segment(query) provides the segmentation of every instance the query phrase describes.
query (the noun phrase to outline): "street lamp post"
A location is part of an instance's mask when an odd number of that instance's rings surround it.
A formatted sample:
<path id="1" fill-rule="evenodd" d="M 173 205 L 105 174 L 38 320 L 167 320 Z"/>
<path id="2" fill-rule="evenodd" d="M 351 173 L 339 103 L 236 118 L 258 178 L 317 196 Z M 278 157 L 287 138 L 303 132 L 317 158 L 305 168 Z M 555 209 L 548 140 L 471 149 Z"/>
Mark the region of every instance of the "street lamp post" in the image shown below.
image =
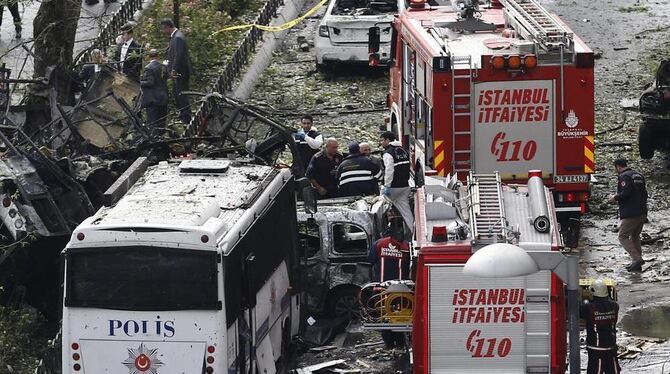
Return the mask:
<path id="1" fill-rule="evenodd" d="M 580 374 L 579 312 L 579 293 L 578 256 L 568 256 L 556 251 L 527 251 L 515 245 L 504 243 L 494 243 L 480 249 L 471 256 L 464 266 L 463 273 L 470 276 L 486 278 L 498 278 L 522 276 L 527 276 L 542 270 L 549 270 L 556 274 L 567 286 L 569 346 L 570 352 L 569 356 L 570 374 Z"/>

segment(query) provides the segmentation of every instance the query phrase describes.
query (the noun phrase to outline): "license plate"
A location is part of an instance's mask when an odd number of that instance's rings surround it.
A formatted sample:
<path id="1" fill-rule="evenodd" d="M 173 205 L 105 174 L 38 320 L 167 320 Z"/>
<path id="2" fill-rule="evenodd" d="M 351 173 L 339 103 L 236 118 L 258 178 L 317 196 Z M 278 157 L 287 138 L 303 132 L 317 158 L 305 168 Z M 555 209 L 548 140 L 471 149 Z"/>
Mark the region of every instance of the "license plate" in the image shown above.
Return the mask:
<path id="1" fill-rule="evenodd" d="M 589 181 L 589 175 L 555 175 L 554 178 L 554 183 L 588 183 Z"/>

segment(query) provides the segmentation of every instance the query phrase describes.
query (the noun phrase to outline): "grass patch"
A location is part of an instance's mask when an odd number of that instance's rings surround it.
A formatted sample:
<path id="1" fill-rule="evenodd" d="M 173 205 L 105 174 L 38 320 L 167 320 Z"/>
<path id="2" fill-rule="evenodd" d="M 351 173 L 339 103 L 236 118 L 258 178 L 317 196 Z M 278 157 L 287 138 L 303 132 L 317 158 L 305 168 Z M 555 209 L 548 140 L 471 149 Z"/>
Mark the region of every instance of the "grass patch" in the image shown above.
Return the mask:
<path id="1" fill-rule="evenodd" d="M 649 10 L 647 6 L 641 5 L 634 5 L 632 6 L 625 7 L 621 7 L 620 6 L 619 11 L 625 13 L 631 13 L 646 12 Z"/>

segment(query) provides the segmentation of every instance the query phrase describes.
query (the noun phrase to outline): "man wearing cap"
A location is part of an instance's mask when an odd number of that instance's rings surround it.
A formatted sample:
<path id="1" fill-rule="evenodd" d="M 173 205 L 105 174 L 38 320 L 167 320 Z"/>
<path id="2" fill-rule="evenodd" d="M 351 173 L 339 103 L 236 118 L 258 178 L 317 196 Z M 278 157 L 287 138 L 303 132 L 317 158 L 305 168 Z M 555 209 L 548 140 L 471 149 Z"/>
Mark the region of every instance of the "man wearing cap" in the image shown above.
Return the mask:
<path id="1" fill-rule="evenodd" d="M 134 23 L 128 22 L 121 27 L 121 38 L 122 44 L 118 46 L 115 58 L 115 60 L 119 62 L 119 70 L 128 77 L 136 81 L 140 81 L 140 73 L 142 60 L 141 51 L 141 46 L 138 42 L 134 40 L 133 33 Z"/>
<path id="2" fill-rule="evenodd" d="M 591 301 L 584 304 L 580 309 L 580 317 L 586 320 L 586 345 L 588 356 L 587 374 L 619 374 L 621 369 L 619 365 L 617 356 L 616 329 L 618 318 L 619 305 L 614 301 L 609 298 L 609 291 L 605 283 L 601 278 L 593 281 L 589 289 L 593 297 Z"/>
<path id="3" fill-rule="evenodd" d="M 374 195 L 379 193 L 378 180 L 382 176 L 381 168 L 370 159 L 361 153 L 357 143 L 351 143 L 349 146 L 349 154 L 339 166 L 337 170 L 337 176 L 339 192 L 340 196 L 359 196 Z"/>
<path id="4" fill-rule="evenodd" d="M 179 119 L 186 124 L 190 123 L 191 119 L 191 114 L 190 101 L 188 96 L 181 94 L 185 91 L 189 91 L 190 83 L 190 78 L 193 72 L 188 46 L 185 35 L 177 28 L 171 19 L 163 19 L 160 24 L 162 32 L 170 38 L 168 53 L 168 64 L 167 69 L 169 77 L 173 80 L 173 93 L 175 97 L 175 102 L 179 112 Z"/>
<path id="5" fill-rule="evenodd" d="M 168 104 L 168 90 L 166 80 L 166 74 L 164 66 L 158 59 L 159 55 L 156 49 L 150 49 L 149 54 L 151 61 L 146 66 L 140 83 L 142 90 L 142 94 L 141 107 L 146 109 L 147 119 L 147 124 L 152 134 L 156 134 L 155 128 L 165 128 Z"/>

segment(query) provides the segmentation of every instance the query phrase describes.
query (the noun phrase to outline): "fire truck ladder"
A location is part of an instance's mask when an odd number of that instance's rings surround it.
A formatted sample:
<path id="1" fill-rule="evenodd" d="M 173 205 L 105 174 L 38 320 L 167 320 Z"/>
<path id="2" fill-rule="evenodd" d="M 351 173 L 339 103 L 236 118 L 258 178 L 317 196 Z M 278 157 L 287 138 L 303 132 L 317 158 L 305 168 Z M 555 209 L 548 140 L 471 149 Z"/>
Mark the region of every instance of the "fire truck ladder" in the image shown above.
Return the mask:
<path id="1" fill-rule="evenodd" d="M 452 96 L 451 100 L 452 120 L 452 169 L 454 173 L 462 172 L 466 173 L 470 171 L 472 166 L 471 149 L 471 122 L 472 110 L 471 106 L 474 81 L 477 76 L 477 69 L 473 64 L 472 55 L 462 56 L 455 56 L 451 55 L 451 62 L 452 79 L 451 90 Z"/>
<path id="2" fill-rule="evenodd" d="M 470 213 L 470 226 L 473 231 L 473 236 L 476 243 L 487 244 L 506 241 L 506 225 L 503 201 L 502 200 L 502 185 L 499 173 L 489 174 L 475 174 L 471 172 L 468 178 L 468 187 L 471 198 Z"/>
<path id="3" fill-rule="evenodd" d="M 573 44 L 572 42 L 573 34 L 569 32 L 560 24 L 556 20 L 537 0 L 504 0 L 504 10 L 507 22 L 518 34 L 528 40 L 532 40 L 538 43 L 547 51 L 559 49 L 562 45 L 566 50 L 572 50 Z"/>

